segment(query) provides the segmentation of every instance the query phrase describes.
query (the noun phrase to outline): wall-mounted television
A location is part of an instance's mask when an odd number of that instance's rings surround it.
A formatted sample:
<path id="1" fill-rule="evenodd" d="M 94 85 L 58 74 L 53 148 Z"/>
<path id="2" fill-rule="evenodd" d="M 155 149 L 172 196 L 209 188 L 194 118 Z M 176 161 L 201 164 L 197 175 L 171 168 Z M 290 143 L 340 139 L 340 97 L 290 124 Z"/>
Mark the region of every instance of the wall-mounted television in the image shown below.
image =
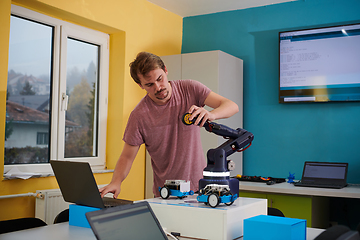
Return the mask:
<path id="1" fill-rule="evenodd" d="M 299 30 L 279 32 L 279 101 L 281 103 L 306 102 L 337 102 L 360 101 L 360 24 L 345 25 Z"/>

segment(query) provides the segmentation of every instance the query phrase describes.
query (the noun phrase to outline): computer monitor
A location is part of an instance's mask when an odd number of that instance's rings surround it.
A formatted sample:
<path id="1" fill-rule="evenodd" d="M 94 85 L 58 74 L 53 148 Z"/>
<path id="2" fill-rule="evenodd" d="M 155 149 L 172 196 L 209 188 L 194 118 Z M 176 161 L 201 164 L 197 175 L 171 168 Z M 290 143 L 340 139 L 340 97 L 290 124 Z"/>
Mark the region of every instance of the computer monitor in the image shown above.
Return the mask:
<path id="1" fill-rule="evenodd" d="M 360 101 L 360 24 L 354 24 L 350 25 L 346 25 L 280 32 L 279 35 L 279 103 L 310 102 L 337 102 Z"/>

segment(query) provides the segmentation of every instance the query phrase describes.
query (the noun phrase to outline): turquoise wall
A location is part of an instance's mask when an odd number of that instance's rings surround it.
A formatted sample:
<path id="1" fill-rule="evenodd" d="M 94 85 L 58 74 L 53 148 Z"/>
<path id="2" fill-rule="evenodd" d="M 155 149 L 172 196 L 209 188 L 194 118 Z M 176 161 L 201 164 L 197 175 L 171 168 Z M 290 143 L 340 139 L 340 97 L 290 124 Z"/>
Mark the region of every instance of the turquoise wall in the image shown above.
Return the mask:
<path id="1" fill-rule="evenodd" d="M 349 163 L 348 183 L 360 183 L 358 176 L 360 172 L 360 103 L 320 103 L 278 104 L 278 35 L 279 31 L 337 25 L 347 23 L 360 23 L 360 0 L 304 0 L 242 10 L 183 18 L 183 34 L 182 53 L 187 53 L 214 50 L 221 50 L 244 60 L 244 128 L 253 133 L 255 138 L 251 147 L 244 152 L 244 174 L 251 176 L 287 177 L 289 172 L 294 173 L 296 179 L 300 179 L 304 161 L 336 161 Z"/>

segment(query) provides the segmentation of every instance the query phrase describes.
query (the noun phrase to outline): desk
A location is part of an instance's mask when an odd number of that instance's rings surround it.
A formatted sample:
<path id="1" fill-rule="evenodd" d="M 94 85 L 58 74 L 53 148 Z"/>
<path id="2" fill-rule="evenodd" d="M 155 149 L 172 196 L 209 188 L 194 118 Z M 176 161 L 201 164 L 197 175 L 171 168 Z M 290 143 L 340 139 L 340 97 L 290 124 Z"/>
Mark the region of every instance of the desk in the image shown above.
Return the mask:
<path id="1" fill-rule="evenodd" d="M 94 235 L 90 228 L 85 228 L 81 227 L 71 226 L 67 223 L 60 223 L 58 224 L 50 225 L 42 227 L 26 230 L 9 233 L 0 235 L 0 240 L 30 240 L 28 239 L 46 240 L 96 240 Z M 321 229 L 307 228 L 307 240 L 313 240 L 317 236 L 325 230 Z"/>
<path id="2" fill-rule="evenodd" d="M 28 240 L 32 239 L 43 240 L 96 240 L 96 239 L 91 229 L 89 228 L 78 227 L 70 225 L 66 222 L 67 223 L 62 223 L 49 225 L 42 227 L 19 231 L 0 235 L 0 240 Z"/>
<path id="3" fill-rule="evenodd" d="M 178 232 L 182 235 L 194 238 L 198 238 L 216 240 L 222 239 L 225 240 L 230 240 L 238 238 L 243 235 L 243 220 L 254 216 L 267 214 L 267 202 L 265 199 L 243 198 L 237 198 L 230 207 L 222 203 L 215 208 L 209 206 L 197 201 L 197 195 L 193 195 L 183 199 L 172 196 L 168 199 L 165 200 L 161 198 L 146 199 L 150 204 L 161 225 L 170 232 Z"/>
<path id="4" fill-rule="evenodd" d="M 240 181 L 239 186 L 240 190 L 258 192 L 274 193 L 287 194 L 298 195 L 313 196 L 332 197 L 351 198 L 355 198 L 360 199 L 360 186 L 348 186 L 344 188 L 340 189 L 319 188 L 303 187 L 296 187 L 292 184 L 286 183 L 287 182 L 270 185 L 266 185 L 266 183 L 252 182 L 244 182 Z"/>
<path id="5" fill-rule="evenodd" d="M 266 185 L 266 183 L 252 182 L 240 182 L 240 196 L 245 197 L 265 198 L 268 199 L 268 205 L 279 209 L 284 213 L 286 217 L 307 219 L 307 227 L 320 228 L 325 228 L 329 226 L 329 197 L 360 199 L 360 186 L 350 186 L 340 189 L 319 188 L 303 187 L 295 187 L 294 185 L 285 182 L 272 185 Z"/>

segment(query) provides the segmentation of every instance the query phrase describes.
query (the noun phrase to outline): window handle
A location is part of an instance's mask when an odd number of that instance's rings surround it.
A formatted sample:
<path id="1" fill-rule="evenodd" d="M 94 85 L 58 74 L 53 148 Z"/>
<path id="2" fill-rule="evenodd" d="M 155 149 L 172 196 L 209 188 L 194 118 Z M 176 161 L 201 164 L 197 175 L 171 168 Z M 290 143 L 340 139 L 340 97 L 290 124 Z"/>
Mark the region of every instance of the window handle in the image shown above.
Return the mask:
<path id="1" fill-rule="evenodd" d="M 63 93 L 62 96 L 62 111 L 67 111 L 68 103 L 69 96 L 67 95 L 65 94 L 67 93 Z"/>

